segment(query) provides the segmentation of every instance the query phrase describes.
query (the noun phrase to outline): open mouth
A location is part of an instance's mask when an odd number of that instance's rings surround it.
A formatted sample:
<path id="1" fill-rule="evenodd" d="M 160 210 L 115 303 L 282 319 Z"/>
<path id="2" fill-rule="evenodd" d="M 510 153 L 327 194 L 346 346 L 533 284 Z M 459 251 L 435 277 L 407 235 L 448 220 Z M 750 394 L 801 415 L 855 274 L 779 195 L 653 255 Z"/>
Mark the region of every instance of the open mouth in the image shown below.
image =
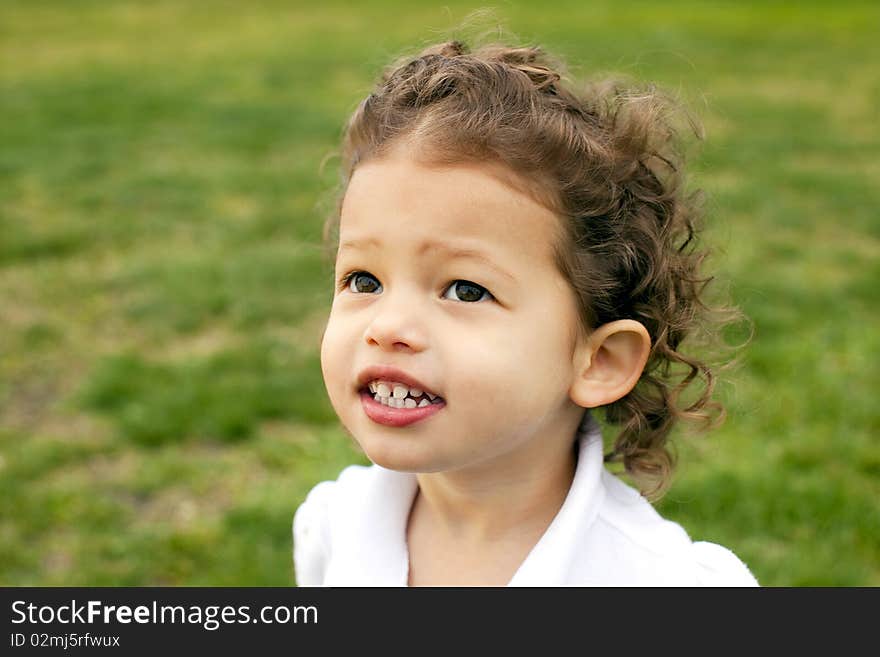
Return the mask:
<path id="1" fill-rule="evenodd" d="M 422 422 L 439 413 L 445 408 L 446 404 L 441 397 L 417 389 L 413 390 L 401 385 L 395 388 L 381 382 L 374 382 L 360 390 L 361 404 L 366 415 L 375 423 L 392 427 L 400 428 Z M 385 394 L 386 388 L 390 388 L 390 394 Z"/>
<path id="2" fill-rule="evenodd" d="M 407 409 L 422 408 L 433 405 L 440 405 L 445 404 L 445 399 L 428 391 L 426 391 L 397 382 L 376 380 L 361 388 L 360 393 L 370 395 L 374 401 L 391 408 Z"/>

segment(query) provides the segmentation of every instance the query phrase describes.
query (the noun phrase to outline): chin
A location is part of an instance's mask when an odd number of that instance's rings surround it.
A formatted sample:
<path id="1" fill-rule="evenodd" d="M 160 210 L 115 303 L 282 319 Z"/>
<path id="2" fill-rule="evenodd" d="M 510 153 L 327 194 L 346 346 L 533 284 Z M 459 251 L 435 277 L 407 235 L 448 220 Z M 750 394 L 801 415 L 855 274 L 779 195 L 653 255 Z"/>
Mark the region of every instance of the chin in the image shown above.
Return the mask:
<path id="1" fill-rule="evenodd" d="M 361 448 L 371 462 L 386 469 L 400 472 L 415 473 L 423 473 L 434 472 L 444 469 L 442 465 L 438 463 L 436 457 L 425 453 L 425 450 L 415 446 L 403 444 L 408 438 L 401 437 L 396 439 L 372 439 L 364 440 L 356 439 Z"/>

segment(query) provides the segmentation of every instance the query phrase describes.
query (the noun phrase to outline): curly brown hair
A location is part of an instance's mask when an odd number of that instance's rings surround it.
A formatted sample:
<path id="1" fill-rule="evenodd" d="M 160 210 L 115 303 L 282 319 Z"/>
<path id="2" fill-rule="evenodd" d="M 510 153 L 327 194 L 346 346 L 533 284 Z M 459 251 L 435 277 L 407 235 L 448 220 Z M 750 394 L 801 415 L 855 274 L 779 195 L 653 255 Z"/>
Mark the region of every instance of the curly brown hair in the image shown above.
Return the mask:
<path id="1" fill-rule="evenodd" d="M 697 248 L 698 221 L 702 216 L 699 193 L 685 193 L 683 131 L 676 121 L 684 117 L 686 131 L 702 139 L 701 127 L 681 106 L 655 87 L 604 79 L 574 87 L 563 82 L 567 78 L 565 62 L 535 46 L 512 47 L 489 42 L 472 51 L 459 39 L 430 46 L 415 56 L 403 57 L 385 69 L 374 91 L 360 103 L 346 124 L 342 144 L 341 179 L 334 212 L 324 226 L 324 242 L 335 252 L 341 208 L 347 184 L 359 163 L 382 156 L 403 139 L 418 145 L 419 156 L 436 165 L 475 160 L 506 164 L 527 193 L 561 217 L 561 230 L 555 242 L 556 265 L 574 289 L 579 307 L 581 336 L 603 323 L 626 318 L 642 322 L 653 341 L 648 362 L 634 390 L 605 408 L 605 421 L 620 428 L 605 461 L 620 463 L 647 496 L 657 499 L 667 488 L 675 460 L 666 439 L 678 419 L 698 420 L 707 428 L 723 418 L 723 407 L 712 398 L 716 378 L 706 361 L 680 351 L 683 340 L 695 333 L 712 334 L 729 308 L 711 308 L 703 298 L 709 278 L 700 273 L 707 252 Z M 693 384 L 699 384 L 697 394 L 682 395 Z"/>

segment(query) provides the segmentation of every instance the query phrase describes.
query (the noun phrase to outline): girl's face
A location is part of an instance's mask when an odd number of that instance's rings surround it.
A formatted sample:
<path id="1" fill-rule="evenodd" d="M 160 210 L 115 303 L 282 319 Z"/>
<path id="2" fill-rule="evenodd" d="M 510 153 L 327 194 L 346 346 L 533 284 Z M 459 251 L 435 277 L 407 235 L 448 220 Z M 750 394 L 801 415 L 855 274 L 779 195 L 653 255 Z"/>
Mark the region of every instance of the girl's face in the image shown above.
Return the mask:
<path id="1" fill-rule="evenodd" d="M 575 369 L 577 307 L 573 292 L 554 265 L 552 245 L 559 221 L 554 214 L 501 180 L 507 171 L 499 165 L 480 163 L 438 168 L 422 165 L 400 149 L 389 156 L 360 165 L 352 177 L 342 206 L 335 294 L 321 349 L 322 372 L 331 402 L 340 419 L 371 461 L 387 468 L 411 472 L 447 471 L 486 464 L 520 450 L 521 456 L 550 433 L 573 430 L 584 411 L 569 398 Z M 445 406 L 425 419 L 405 426 L 390 426 L 371 419 L 361 392 L 368 385 L 358 378 L 370 366 L 392 366 L 408 374 L 444 400 Z"/>

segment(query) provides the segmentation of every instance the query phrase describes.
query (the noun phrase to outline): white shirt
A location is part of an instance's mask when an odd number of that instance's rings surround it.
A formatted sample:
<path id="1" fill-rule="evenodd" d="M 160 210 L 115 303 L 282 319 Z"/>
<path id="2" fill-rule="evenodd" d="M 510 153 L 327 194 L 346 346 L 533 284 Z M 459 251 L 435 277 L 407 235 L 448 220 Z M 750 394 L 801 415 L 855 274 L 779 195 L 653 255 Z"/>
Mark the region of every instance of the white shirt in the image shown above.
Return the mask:
<path id="1" fill-rule="evenodd" d="M 662 518 L 645 498 L 604 468 L 602 438 L 597 424 L 587 412 L 578 430 L 579 455 L 574 479 L 563 504 L 551 524 L 512 577 L 508 586 L 758 586 L 753 574 L 732 552 L 714 543 L 692 541 L 680 525 Z M 409 565 L 405 528 L 418 485 L 415 474 L 397 472 L 380 467 L 355 465 L 345 468 L 336 481 L 323 481 L 313 488 L 295 514 L 293 523 L 294 561 L 299 586 L 407 586 Z"/>

